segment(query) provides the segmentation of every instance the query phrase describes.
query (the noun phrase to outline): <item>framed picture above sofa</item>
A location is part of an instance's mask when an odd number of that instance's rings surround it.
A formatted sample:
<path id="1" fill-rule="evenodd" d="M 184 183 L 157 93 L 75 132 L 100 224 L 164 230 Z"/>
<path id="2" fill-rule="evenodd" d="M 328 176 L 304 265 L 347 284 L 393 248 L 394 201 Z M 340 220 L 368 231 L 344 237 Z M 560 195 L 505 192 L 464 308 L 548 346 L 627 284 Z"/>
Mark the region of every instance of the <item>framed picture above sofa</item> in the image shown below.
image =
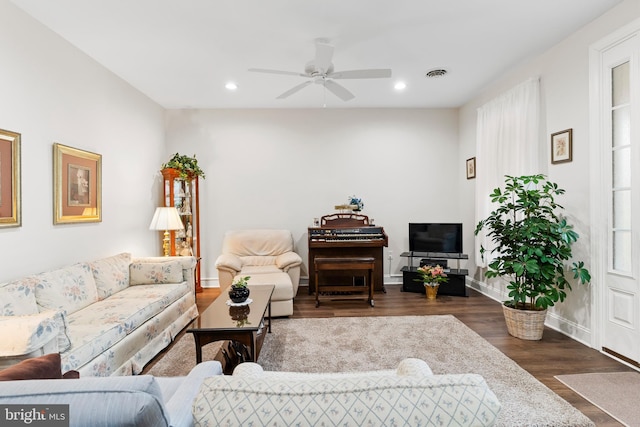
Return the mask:
<path id="1" fill-rule="evenodd" d="M 20 157 L 21 141 L 21 135 L 18 133 L 0 129 L 0 228 L 5 227 L 16 227 L 21 226 L 21 161 Z"/>
<path id="2" fill-rule="evenodd" d="M 54 172 L 54 224 L 89 222 L 101 222 L 101 169 L 102 155 L 67 146 L 55 142 L 53 146 Z"/>

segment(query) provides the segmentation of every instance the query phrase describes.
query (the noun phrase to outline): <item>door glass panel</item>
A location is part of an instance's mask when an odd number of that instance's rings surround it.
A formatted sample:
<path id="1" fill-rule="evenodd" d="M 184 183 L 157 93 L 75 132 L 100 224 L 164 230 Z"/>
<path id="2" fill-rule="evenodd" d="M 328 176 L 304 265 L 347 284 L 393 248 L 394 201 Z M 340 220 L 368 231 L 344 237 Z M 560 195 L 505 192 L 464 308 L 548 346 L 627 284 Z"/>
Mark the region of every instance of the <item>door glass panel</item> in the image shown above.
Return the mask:
<path id="1" fill-rule="evenodd" d="M 620 272 L 631 272 L 631 231 L 613 231 L 613 269 Z"/>
<path id="2" fill-rule="evenodd" d="M 613 110 L 612 117 L 613 122 L 612 127 L 612 144 L 614 148 L 631 144 L 630 143 L 630 109 L 629 105 Z"/>
<path id="3" fill-rule="evenodd" d="M 626 62 L 612 69 L 612 106 L 614 107 L 619 105 L 628 103 L 630 101 L 629 78 L 629 62 Z"/>
<path id="4" fill-rule="evenodd" d="M 617 191 L 613 193 L 613 227 L 616 229 L 625 229 L 629 230 L 631 226 L 631 193 L 628 189 L 624 191 Z"/>
<path id="5" fill-rule="evenodd" d="M 625 147 L 625 148 L 613 151 L 613 166 L 612 170 L 613 174 L 613 188 L 629 187 L 631 184 L 630 151 L 630 147 Z"/>

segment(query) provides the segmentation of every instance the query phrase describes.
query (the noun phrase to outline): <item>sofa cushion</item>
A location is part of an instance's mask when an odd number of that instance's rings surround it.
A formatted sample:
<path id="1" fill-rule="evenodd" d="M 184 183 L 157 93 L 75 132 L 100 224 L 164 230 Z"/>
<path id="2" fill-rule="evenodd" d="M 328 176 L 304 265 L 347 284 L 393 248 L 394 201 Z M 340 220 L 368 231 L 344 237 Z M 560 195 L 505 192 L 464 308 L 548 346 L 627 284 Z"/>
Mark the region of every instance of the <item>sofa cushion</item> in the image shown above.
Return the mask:
<path id="1" fill-rule="evenodd" d="M 152 284 L 181 283 L 184 279 L 182 269 L 182 264 L 176 260 L 159 263 L 155 263 L 133 262 L 130 266 L 130 285 Z"/>
<path id="2" fill-rule="evenodd" d="M 35 292 L 37 303 L 41 310 L 48 309 L 61 310 L 68 314 L 79 310 L 97 301 L 98 297 L 97 290 L 94 278 L 88 263 L 80 263 L 65 268 L 49 272 L 42 273 L 34 276 L 37 282 L 35 286 Z"/>
<path id="3" fill-rule="evenodd" d="M 90 263 L 91 270 L 95 280 L 99 299 L 103 299 L 129 286 L 129 266 L 131 262 L 131 253 L 122 253 L 111 257 L 101 259 Z"/>
<path id="4" fill-rule="evenodd" d="M 158 304 L 158 310 L 166 308 L 172 303 L 176 301 L 184 295 L 193 291 L 188 288 L 187 283 L 167 283 L 169 284 L 149 285 L 137 285 L 128 288 L 111 296 L 109 300 L 129 299 L 134 300 L 145 299 L 151 304 Z"/>
<path id="5" fill-rule="evenodd" d="M 91 306 L 86 309 L 72 314 L 68 319 L 68 333 L 72 343 L 70 348 L 65 353 L 61 354 L 62 358 L 62 366 L 65 371 L 78 369 L 96 357 L 108 350 L 115 344 L 123 339 L 126 335 L 124 327 L 118 323 L 105 323 L 99 319 L 95 319 L 91 322 L 78 322 L 77 318 L 83 314 L 83 311 L 91 310 Z"/>
<path id="6" fill-rule="evenodd" d="M 90 306 L 70 316 L 70 323 L 79 324 L 92 324 L 97 322 L 108 324 L 119 324 L 124 332 L 128 334 L 189 292 L 187 284 L 162 284 L 160 285 L 144 285 L 132 286 Z"/>
<path id="7" fill-rule="evenodd" d="M 4 316 L 19 315 L 25 315 L 38 313 L 38 309 L 34 290 L 36 281 L 34 277 L 30 277 L 6 283 L 0 284 L 0 315 Z"/>
<path id="8" fill-rule="evenodd" d="M 290 277 L 287 273 L 279 272 L 278 273 L 264 274 L 257 274 L 250 277 L 249 284 L 249 288 L 266 285 L 274 285 L 275 287 L 271 299 L 273 301 L 286 301 L 294 298 L 293 288 Z M 244 269 L 241 274 L 244 274 Z M 237 279 L 240 276 L 236 276 Z"/>

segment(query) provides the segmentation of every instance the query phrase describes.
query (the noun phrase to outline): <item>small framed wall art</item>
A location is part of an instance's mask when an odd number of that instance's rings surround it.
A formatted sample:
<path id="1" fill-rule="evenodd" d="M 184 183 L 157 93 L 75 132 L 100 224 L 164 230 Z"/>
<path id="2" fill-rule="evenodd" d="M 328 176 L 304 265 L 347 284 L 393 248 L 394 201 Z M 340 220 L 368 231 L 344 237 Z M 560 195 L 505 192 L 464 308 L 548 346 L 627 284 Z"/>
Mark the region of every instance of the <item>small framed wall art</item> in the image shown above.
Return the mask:
<path id="1" fill-rule="evenodd" d="M 474 179 L 476 176 L 476 159 L 474 156 L 473 158 L 467 159 L 466 162 L 466 175 L 467 179 Z"/>
<path id="2" fill-rule="evenodd" d="M 551 163 L 555 164 L 567 162 L 572 162 L 572 129 L 567 129 L 562 131 L 551 134 Z"/>
<path id="3" fill-rule="evenodd" d="M 20 156 L 21 144 L 21 134 L 14 132 L 0 129 L 0 228 L 21 226 L 21 160 Z"/>
<path id="4" fill-rule="evenodd" d="M 101 222 L 101 169 L 102 155 L 63 145 L 55 142 L 53 146 L 54 172 L 54 224 L 93 222 Z"/>

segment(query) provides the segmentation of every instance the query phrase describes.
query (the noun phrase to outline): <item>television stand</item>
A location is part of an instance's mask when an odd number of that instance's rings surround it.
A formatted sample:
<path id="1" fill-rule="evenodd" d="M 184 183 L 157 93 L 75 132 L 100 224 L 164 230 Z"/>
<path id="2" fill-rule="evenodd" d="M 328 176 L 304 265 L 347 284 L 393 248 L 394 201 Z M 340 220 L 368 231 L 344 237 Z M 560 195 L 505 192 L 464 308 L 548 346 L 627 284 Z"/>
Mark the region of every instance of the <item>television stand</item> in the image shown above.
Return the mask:
<path id="1" fill-rule="evenodd" d="M 419 276 L 417 272 L 418 266 L 414 266 L 414 258 L 434 260 L 456 260 L 456 268 L 449 267 L 447 273 L 449 279 L 446 284 L 443 284 L 439 287 L 438 294 L 442 295 L 461 296 L 468 296 L 466 284 L 466 278 L 469 270 L 460 268 L 460 260 L 467 260 L 469 255 L 460 253 L 419 252 L 413 251 L 400 253 L 400 257 L 407 258 L 407 265 L 402 267 L 403 279 L 402 291 L 409 292 L 425 293 L 424 285 L 419 280 Z"/>

